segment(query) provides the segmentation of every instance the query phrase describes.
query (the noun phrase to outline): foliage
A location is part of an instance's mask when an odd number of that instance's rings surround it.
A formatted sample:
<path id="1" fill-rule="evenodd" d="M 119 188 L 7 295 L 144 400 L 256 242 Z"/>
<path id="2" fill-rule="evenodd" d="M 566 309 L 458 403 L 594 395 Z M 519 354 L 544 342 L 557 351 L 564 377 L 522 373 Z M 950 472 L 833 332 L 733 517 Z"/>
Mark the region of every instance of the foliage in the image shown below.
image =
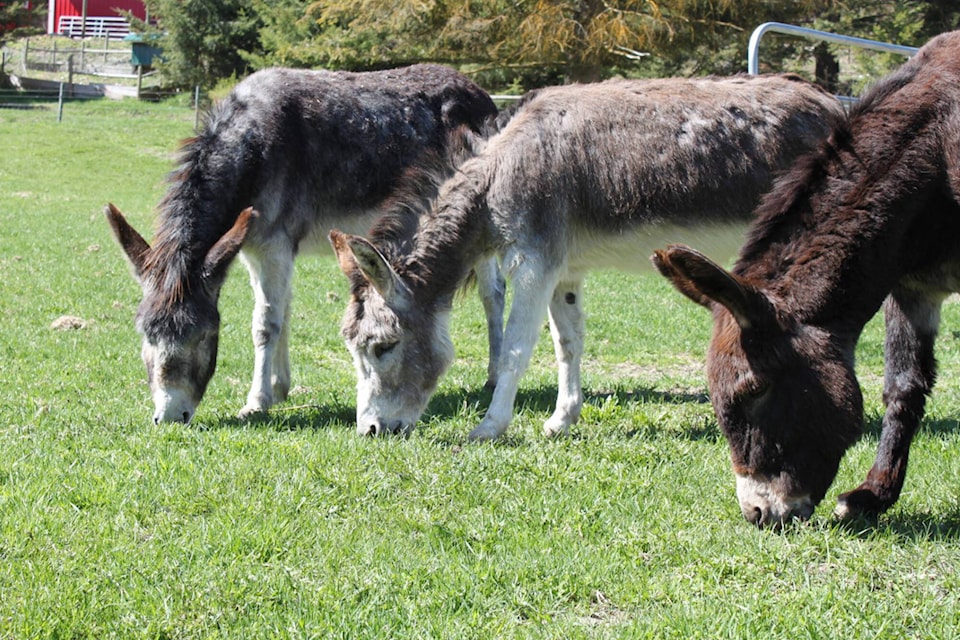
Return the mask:
<path id="1" fill-rule="evenodd" d="M 21 37 L 44 33 L 44 23 L 47 13 L 47 6 L 45 2 L 25 2 L 21 0 L 0 0 L 0 46 L 10 40 Z"/>
<path id="2" fill-rule="evenodd" d="M 159 44 L 164 52 L 163 60 L 158 64 L 168 83 L 183 88 L 199 86 L 205 90 L 215 86 L 220 79 L 238 74 L 242 75 L 251 71 L 243 55 L 257 46 L 257 32 L 261 19 L 252 9 L 252 0 L 145 0 L 150 14 L 158 19 L 155 27 L 139 23 L 138 27 L 147 33 L 160 35 Z"/>
<path id="3" fill-rule="evenodd" d="M 361 2 L 343 0 L 319 3 L 308 0 L 284 0 L 280 4 L 256 0 L 260 9 L 271 6 L 260 35 L 264 53 L 256 59 L 259 66 L 270 63 L 365 68 L 422 60 L 468 65 L 476 72 L 499 72 L 500 76 L 528 76 L 533 81 L 593 80 L 622 68 L 636 75 L 654 75 L 667 68 L 675 70 L 705 51 L 716 51 L 733 39 L 744 45 L 749 33 L 735 25 L 752 24 L 771 18 L 803 17 L 823 4 L 814 0 L 778 4 L 695 0 L 617 0 L 609 3 L 598 0 L 453 0 L 441 2 L 365 0 Z M 736 66 L 725 61 L 715 65 L 701 64 L 700 72 L 727 71 Z"/>
<path id="4" fill-rule="evenodd" d="M 893 2 L 878 2 L 874 0 L 845 0 L 833 4 L 829 9 L 816 15 L 808 24 L 813 28 L 880 41 L 918 47 L 937 34 L 960 27 L 960 6 L 950 0 L 909 0 Z M 849 50 L 837 45 L 828 45 L 836 59 L 845 58 L 845 66 L 856 69 L 856 75 L 849 75 L 841 80 L 842 86 L 835 87 L 838 92 L 853 95 L 860 93 L 871 83 L 903 62 L 903 57 L 899 55 L 854 49 Z M 800 57 L 808 56 L 812 48 L 799 49 Z"/>
<path id="5" fill-rule="evenodd" d="M 517 91 L 560 82 L 593 80 L 615 74 L 638 76 L 729 74 L 745 71 L 747 41 L 754 26 L 769 21 L 789 22 L 835 32 L 906 44 L 919 44 L 936 33 L 956 27 L 960 10 L 947 0 L 893 2 L 870 0 L 737 1 L 733 0 L 388 0 L 231 0 L 223 3 L 210 0 L 148 0 L 152 15 L 160 16 L 167 54 L 166 72 L 173 84 L 212 87 L 219 80 L 271 65 L 364 70 L 431 60 L 466 69 L 488 88 L 514 87 Z M 778 38 L 765 45 L 764 58 L 775 69 L 796 68 L 811 64 L 816 48 L 805 40 Z M 845 78 L 847 90 L 859 89 L 865 77 L 880 74 L 899 62 L 901 58 L 857 52 L 849 56 L 862 78 Z M 835 46 L 817 55 L 841 56 Z"/>

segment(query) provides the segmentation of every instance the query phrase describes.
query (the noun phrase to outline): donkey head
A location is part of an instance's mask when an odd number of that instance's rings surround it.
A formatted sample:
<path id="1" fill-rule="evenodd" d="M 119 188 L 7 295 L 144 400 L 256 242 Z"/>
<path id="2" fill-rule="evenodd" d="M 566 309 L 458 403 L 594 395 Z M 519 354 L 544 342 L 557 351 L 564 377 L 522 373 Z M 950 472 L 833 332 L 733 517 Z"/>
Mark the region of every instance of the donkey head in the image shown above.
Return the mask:
<path id="1" fill-rule="evenodd" d="M 793 518 L 808 518 L 833 481 L 845 450 L 860 436 L 863 399 L 853 371 L 852 359 L 826 330 L 800 322 L 778 308 L 776 299 L 723 269 L 698 252 L 681 245 L 674 245 L 651 256 L 656 268 L 686 296 L 714 312 L 713 334 L 707 357 L 707 379 L 717 420 L 729 443 L 739 502 L 745 519 L 758 525 L 778 526 Z"/>
<path id="2" fill-rule="evenodd" d="M 334 230 L 328 234 L 342 271 L 351 280 L 351 299 L 342 322 L 342 334 L 353 357 L 358 378 L 357 391 L 357 431 L 360 435 L 409 434 L 425 409 L 440 377 L 452 363 L 454 352 L 449 333 L 450 300 L 426 305 L 418 301 L 411 287 L 375 246 L 365 239 Z"/>
<path id="3" fill-rule="evenodd" d="M 143 296 L 136 315 L 137 330 L 142 336 L 142 356 L 155 408 L 153 418 L 155 423 L 167 421 L 190 422 L 214 372 L 216 363 L 220 320 L 217 305 L 220 290 L 230 263 L 239 251 L 255 213 L 251 207 L 242 212 L 234 226 L 208 250 L 199 268 L 188 273 L 178 273 L 162 262 L 141 235 L 129 225 L 120 212 L 111 203 L 104 211 L 116 238 L 126 254 L 134 275 L 142 288 Z"/>

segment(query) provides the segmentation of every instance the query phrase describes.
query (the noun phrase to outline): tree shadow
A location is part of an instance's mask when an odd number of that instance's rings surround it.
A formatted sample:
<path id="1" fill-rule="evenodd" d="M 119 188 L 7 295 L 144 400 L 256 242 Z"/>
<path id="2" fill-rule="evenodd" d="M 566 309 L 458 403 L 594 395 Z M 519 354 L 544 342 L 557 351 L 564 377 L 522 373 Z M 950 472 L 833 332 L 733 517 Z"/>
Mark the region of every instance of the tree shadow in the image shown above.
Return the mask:
<path id="1" fill-rule="evenodd" d="M 960 429 L 960 416 L 930 419 L 929 417 L 924 417 L 921 421 L 918 433 L 924 433 L 935 436 L 950 434 L 956 434 Z M 869 437 L 879 440 L 882 431 L 883 415 L 881 411 L 864 417 L 863 437 Z"/>
<path id="2" fill-rule="evenodd" d="M 936 514 L 925 512 L 910 512 L 896 511 L 878 515 L 862 515 L 846 520 L 834 519 L 829 525 L 835 530 L 851 537 L 865 540 L 880 537 L 894 537 L 910 542 L 930 540 L 960 540 L 960 506 L 954 506 L 944 513 Z"/>

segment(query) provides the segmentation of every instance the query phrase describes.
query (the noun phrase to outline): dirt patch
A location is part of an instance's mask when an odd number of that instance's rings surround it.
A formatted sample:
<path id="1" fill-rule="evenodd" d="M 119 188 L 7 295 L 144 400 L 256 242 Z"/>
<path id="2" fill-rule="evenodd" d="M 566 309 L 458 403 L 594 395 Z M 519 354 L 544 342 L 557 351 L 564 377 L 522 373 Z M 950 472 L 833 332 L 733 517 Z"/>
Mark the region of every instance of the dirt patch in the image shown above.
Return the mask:
<path id="1" fill-rule="evenodd" d="M 59 331 L 80 330 L 89 327 L 89 322 L 78 317 L 69 315 L 65 315 L 58 318 L 51 323 L 50 328 Z"/>

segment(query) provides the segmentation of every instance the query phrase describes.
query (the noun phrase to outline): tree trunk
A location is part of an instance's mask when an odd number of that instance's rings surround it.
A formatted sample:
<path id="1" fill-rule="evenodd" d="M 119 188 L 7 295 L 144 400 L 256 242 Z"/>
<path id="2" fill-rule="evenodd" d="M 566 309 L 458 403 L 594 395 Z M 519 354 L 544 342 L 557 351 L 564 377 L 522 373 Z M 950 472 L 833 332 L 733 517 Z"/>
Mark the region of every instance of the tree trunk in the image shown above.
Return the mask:
<path id="1" fill-rule="evenodd" d="M 816 83 L 828 91 L 835 94 L 838 92 L 839 78 L 839 63 L 828 47 L 826 43 L 820 43 L 814 48 L 815 70 Z"/>

